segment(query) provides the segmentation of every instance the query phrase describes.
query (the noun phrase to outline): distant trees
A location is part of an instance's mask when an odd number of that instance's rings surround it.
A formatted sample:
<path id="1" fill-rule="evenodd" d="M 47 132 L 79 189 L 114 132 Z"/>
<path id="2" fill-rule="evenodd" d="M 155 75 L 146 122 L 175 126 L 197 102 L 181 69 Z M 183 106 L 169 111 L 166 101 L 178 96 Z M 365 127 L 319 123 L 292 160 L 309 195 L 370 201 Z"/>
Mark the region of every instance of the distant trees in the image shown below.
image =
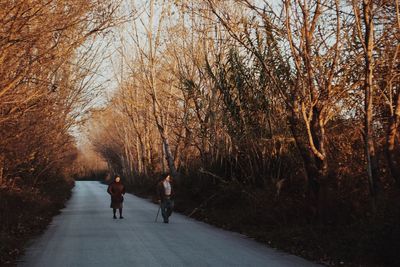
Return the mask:
<path id="1" fill-rule="evenodd" d="M 370 184 L 370 193 L 375 198 L 378 181 L 391 185 L 387 170 L 398 181 L 399 106 L 398 82 L 399 76 L 398 61 L 399 1 L 377 3 L 373 1 L 302 1 L 294 0 L 277 2 L 267 1 L 168 1 L 139 6 L 149 14 L 141 18 L 142 26 L 134 25 L 124 54 L 127 75 L 106 111 L 99 111 L 95 118 L 97 127 L 92 136 L 99 150 L 109 146 L 108 155 L 121 150 L 119 161 L 130 162 L 129 176 L 132 182 L 138 177 L 169 168 L 173 172 L 178 171 L 186 179 L 199 176 L 218 184 L 237 184 L 259 188 L 273 188 L 278 196 L 285 186 L 297 185 L 305 178 L 310 203 L 321 211 L 323 199 L 333 190 L 349 190 L 355 183 L 354 177 L 365 177 L 365 184 Z M 117 140 L 101 138 L 94 133 L 99 130 L 108 134 L 114 126 L 124 134 Z M 113 118 L 115 126 L 100 124 L 105 118 Z M 109 159 L 109 163 L 118 172 L 127 171 Z M 154 25 L 147 20 L 155 14 L 160 18 Z"/>
<path id="2" fill-rule="evenodd" d="M 46 183 L 54 177 L 60 177 L 70 169 L 77 152 L 74 139 L 71 134 L 72 129 L 79 119 L 80 112 L 91 99 L 88 78 L 92 74 L 85 69 L 93 62 L 94 49 L 84 51 L 83 44 L 93 43 L 95 35 L 115 24 L 116 11 L 119 4 L 117 2 L 110 4 L 106 1 L 53 1 L 1 1 L 0 6 L 0 160 L 0 184 L 11 185 L 17 182 L 34 186 Z"/>

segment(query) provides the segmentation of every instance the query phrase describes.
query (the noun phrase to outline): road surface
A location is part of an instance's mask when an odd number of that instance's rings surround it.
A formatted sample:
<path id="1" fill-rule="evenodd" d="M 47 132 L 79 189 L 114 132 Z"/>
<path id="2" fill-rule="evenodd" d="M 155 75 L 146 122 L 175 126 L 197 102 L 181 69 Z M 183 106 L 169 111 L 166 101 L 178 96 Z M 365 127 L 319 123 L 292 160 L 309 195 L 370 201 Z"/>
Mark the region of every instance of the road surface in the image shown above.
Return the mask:
<path id="1" fill-rule="evenodd" d="M 279 252 L 256 242 L 242 235 L 222 230 L 175 213 L 171 216 L 169 224 L 161 223 L 161 215 L 158 219 L 158 223 L 153 222 L 159 206 L 129 194 L 125 194 L 124 219 L 112 219 L 112 211 L 109 207 L 109 197 L 106 191 L 106 186 L 98 182 L 76 182 L 71 199 L 67 203 L 66 208 L 62 210 L 61 214 L 55 217 L 50 225 L 43 235 L 30 243 L 23 258 L 18 262 L 18 266 L 38 266 L 42 267 L 51 266 L 97 266 L 219 266 L 317 266 L 312 263 L 298 257 Z"/>

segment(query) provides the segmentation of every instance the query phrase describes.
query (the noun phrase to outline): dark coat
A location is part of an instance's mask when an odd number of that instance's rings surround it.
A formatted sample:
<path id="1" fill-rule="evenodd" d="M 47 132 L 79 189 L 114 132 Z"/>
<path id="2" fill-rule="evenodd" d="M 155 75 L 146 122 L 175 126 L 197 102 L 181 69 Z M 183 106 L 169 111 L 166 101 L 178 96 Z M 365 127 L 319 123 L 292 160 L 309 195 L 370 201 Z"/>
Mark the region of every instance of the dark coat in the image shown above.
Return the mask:
<path id="1" fill-rule="evenodd" d="M 159 200 L 164 201 L 166 198 L 165 191 L 163 183 L 164 180 L 160 181 L 157 185 L 157 195 Z M 174 195 L 174 187 L 172 182 L 170 180 L 171 188 L 171 193 L 170 197 L 173 197 Z"/>
<path id="2" fill-rule="evenodd" d="M 125 195 L 125 189 L 124 185 L 120 182 L 116 183 L 118 182 L 113 181 L 108 187 L 107 191 L 111 196 L 111 202 L 110 207 L 116 209 L 122 208 L 123 196 L 124 193 Z"/>

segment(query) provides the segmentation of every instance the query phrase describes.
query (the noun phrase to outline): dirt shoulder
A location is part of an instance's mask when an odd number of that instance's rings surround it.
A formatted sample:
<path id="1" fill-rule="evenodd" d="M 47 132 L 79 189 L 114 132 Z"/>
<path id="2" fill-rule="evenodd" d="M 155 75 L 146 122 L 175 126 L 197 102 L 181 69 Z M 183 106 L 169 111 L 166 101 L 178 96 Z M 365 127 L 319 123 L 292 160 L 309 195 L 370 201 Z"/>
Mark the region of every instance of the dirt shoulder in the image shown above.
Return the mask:
<path id="1" fill-rule="evenodd" d="M 20 257 L 24 250 L 24 247 L 29 240 L 43 232 L 49 224 L 54 216 L 64 207 L 65 203 L 69 198 L 71 194 L 71 190 L 73 186 L 73 182 L 62 181 L 58 180 L 52 184 L 48 184 L 40 188 L 24 187 L 6 187 L 0 188 L 0 216 L 1 220 L 0 227 L 0 266 L 15 266 L 17 258 Z"/>
<path id="2" fill-rule="evenodd" d="M 328 266 L 400 266 L 400 257 L 398 252 L 400 247 L 400 200 L 395 191 L 385 199 L 382 199 L 381 208 L 378 213 L 373 216 L 367 213 L 364 217 L 359 214 L 352 214 L 346 203 L 333 203 L 327 208 L 329 212 L 324 221 L 309 221 L 304 201 L 300 196 L 292 197 L 294 193 L 282 195 L 276 200 L 270 192 L 259 190 L 247 191 L 243 188 L 226 188 L 228 189 L 214 192 L 201 191 L 197 194 L 180 189 L 175 200 L 175 211 L 224 229 L 241 233 L 246 235 L 270 246 Z M 154 190 L 149 188 L 130 187 L 129 191 L 140 197 L 149 198 L 155 200 Z M 399 200 L 392 203 L 393 198 Z"/>

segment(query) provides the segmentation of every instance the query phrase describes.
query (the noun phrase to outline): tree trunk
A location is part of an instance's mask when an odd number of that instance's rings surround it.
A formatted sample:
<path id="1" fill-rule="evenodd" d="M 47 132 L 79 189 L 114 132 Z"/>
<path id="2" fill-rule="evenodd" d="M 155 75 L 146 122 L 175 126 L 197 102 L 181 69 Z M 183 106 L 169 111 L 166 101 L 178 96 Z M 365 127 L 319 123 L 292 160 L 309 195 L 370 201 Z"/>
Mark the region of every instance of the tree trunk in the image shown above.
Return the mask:
<path id="1" fill-rule="evenodd" d="M 5 157 L 2 155 L 0 155 L 0 185 L 2 185 L 3 181 L 4 170 L 5 164 Z"/>
<path id="2" fill-rule="evenodd" d="M 319 174 L 310 148 L 305 138 L 304 139 L 304 134 L 305 130 L 301 127 L 302 123 L 298 117 L 295 110 L 289 112 L 290 115 L 288 119 L 289 119 L 291 132 L 295 140 L 296 145 L 301 156 L 303 160 L 304 166 L 306 171 L 308 192 L 311 193 L 313 199 L 318 199 L 319 189 L 320 185 L 318 180 Z"/>
<path id="3" fill-rule="evenodd" d="M 311 217 L 320 221 L 324 221 L 325 216 L 325 212 L 327 192 L 328 165 L 325 148 L 326 140 L 325 130 L 323 121 L 321 119 L 320 109 L 314 106 L 312 117 L 310 122 L 305 120 L 304 113 L 302 120 L 299 116 L 300 111 L 292 108 L 288 113 L 290 114 L 289 120 L 291 131 L 304 164 L 307 178 L 307 202 L 312 212 Z"/>
<path id="4" fill-rule="evenodd" d="M 0 166 L 0 185 L 2 185 L 3 181 L 3 171 L 4 167 L 2 166 Z"/>
<path id="5" fill-rule="evenodd" d="M 177 171 L 175 166 L 174 159 L 173 155 L 172 155 L 169 143 L 167 138 L 166 137 L 162 137 L 163 139 L 163 143 L 165 151 L 165 154 L 168 166 L 170 171 L 173 178 L 178 179 L 179 179 Z"/>
<path id="6" fill-rule="evenodd" d="M 154 43 L 153 40 L 153 28 L 154 6 L 155 2 L 152 0 L 150 2 L 149 26 L 148 35 L 149 49 L 148 53 L 150 73 L 149 80 L 151 93 L 150 94 L 152 102 L 152 110 L 156 125 L 160 135 L 164 152 L 171 175 L 176 179 L 179 180 L 178 174 L 174 163 L 174 159 L 171 151 L 168 139 L 165 128 L 166 126 L 163 111 L 159 109 L 159 104 L 156 92 L 156 73 L 155 64 L 156 50 L 159 44 L 158 45 L 161 30 L 161 26 L 160 24 L 164 15 L 162 12 L 156 35 Z"/>
<path id="7" fill-rule="evenodd" d="M 321 109 L 317 107 L 313 107 L 313 117 L 311 123 L 311 137 L 313 141 L 311 145 L 315 146 L 315 150 L 318 151 L 318 154 L 314 153 L 313 154 L 315 161 L 318 173 L 319 173 L 319 184 L 325 184 L 327 179 L 328 171 L 328 164 L 325 147 L 326 142 L 326 138 L 325 127 L 323 122 L 321 118 Z"/>
<path id="8" fill-rule="evenodd" d="M 395 151 L 396 145 L 396 138 L 398 134 L 398 130 L 400 125 L 400 92 L 397 92 L 395 99 L 395 110 L 393 115 L 391 116 L 389 124 L 387 136 L 386 153 L 388 163 L 391 175 L 396 182 L 398 187 L 400 187 L 400 172 L 399 163 L 396 159 L 396 155 Z"/>
<path id="9" fill-rule="evenodd" d="M 374 34 L 374 29 L 372 13 L 373 13 L 373 2 L 370 0 L 363 0 L 363 8 L 365 28 L 365 46 L 366 50 L 365 57 L 365 81 L 364 88 L 365 94 L 364 105 L 365 117 L 364 122 L 365 152 L 367 163 L 367 170 L 370 192 L 373 203 L 373 209 L 375 209 L 376 205 L 377 184 L 378 178 L 378 165 L 374 142 L 373 125 L 372 127 L 373 117 L 373 95 L 374 91 L 373 86 L 373 72 L 374 68 L 373 57 L 374 42 L 373 38 Z"/>

